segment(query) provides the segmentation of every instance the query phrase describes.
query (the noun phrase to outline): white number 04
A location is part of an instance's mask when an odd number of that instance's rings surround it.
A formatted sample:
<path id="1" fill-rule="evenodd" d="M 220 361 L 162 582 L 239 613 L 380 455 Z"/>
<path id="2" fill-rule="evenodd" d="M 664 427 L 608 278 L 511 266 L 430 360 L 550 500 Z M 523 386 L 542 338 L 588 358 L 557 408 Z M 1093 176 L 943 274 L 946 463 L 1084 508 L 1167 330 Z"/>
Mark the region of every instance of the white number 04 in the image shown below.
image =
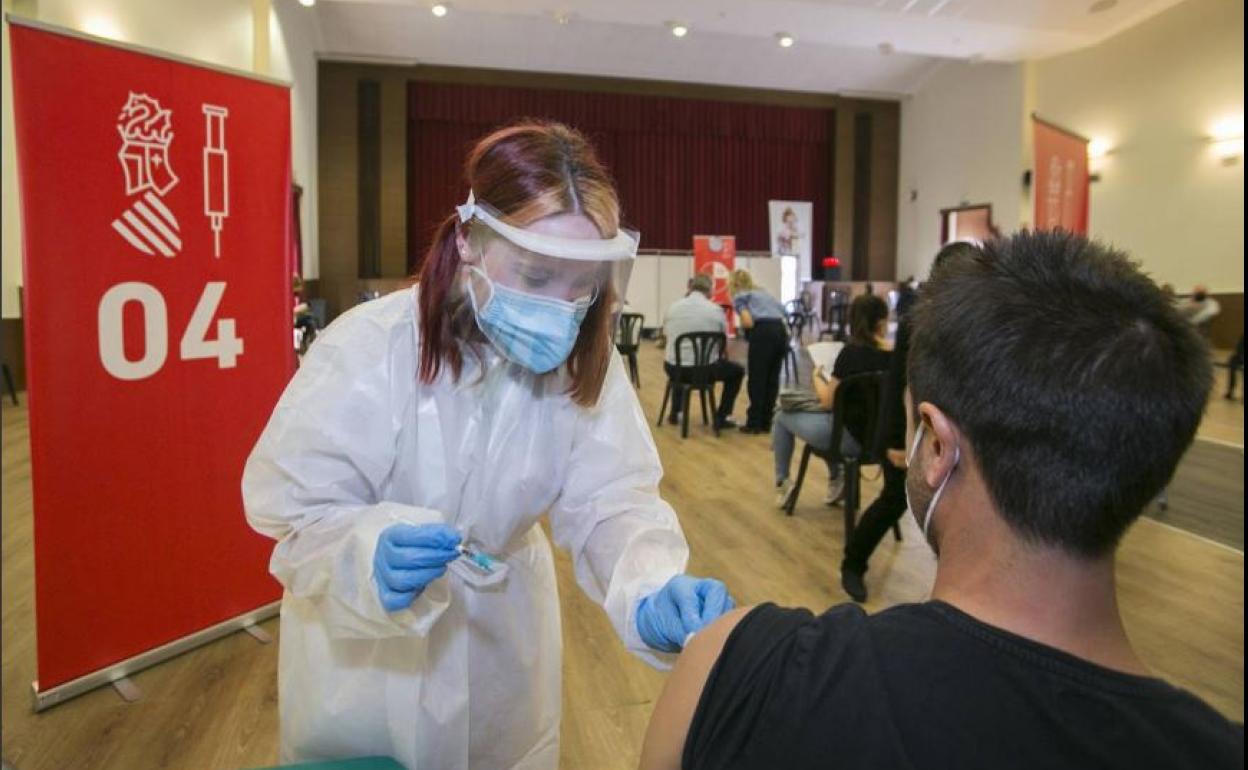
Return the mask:
<path id="1" fill-rule="evenodd" d="M 113 376 L 123 380 L 138 380 L 153 376 L 163 365 L 168 355 L 168 315 L 165 301 L 159 290 L 148 284 L 137 282 L 125 282 L 112 287 L 103 296 L 98 307 L 98 334 L 100 359 L 105 369 Z M 209 327 L 226 289 L 225 282 L 209 282 L 205 287 L 180 342 L 180 356 L 181 360 L 216 359 L 220 368 L 233 368 L 243 351 L 243 340 L 236 336 L 235 319 L 217 319 L 215 341 L 207 338 Z M 123 310 L 127 302 L 138 302 L 143 310 L 144 347 L 142 357 L 133 361 L 126 358 L 124 347 Z"/>

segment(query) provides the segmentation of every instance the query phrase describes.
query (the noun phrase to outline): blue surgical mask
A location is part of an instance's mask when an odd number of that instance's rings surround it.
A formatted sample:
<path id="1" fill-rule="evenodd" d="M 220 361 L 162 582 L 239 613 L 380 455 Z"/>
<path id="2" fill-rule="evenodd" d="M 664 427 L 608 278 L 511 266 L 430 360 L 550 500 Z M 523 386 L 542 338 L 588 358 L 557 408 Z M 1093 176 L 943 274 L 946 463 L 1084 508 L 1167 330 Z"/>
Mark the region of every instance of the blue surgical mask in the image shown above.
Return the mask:
<path id="1" fill-rule="evenodd" d="M 479 327 L 486 337 L 505 358 L 538 374 L 550 372 L 560 366 L 570 355 L 592 300 L 588 298 L 572 302 L 525 293 L 493 282 L 485 272 L 475 267 L 468 267 L 490 286 L 490 297 L 481 307 L 470 287 L 468 292 Z"/>

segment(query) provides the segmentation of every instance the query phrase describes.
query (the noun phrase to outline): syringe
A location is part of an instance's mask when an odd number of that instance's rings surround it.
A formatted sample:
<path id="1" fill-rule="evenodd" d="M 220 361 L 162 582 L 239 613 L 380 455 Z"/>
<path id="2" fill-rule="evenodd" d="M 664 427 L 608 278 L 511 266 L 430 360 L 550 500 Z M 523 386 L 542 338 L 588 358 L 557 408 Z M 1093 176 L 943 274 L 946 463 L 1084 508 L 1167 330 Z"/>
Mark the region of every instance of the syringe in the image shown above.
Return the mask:
<path id="1" fill-rule="evenodd" d="M 201 107 L 206 117 L 206 140 L 203 152 L 204 190 L 204 212 L 210 219 L 214 237 L 214 256 L 220 258 L 220 237 L 224 218 L 229 215 L 228 197 L 228 156 L 225 143 L 225 119 L 229 113 L 225 107 L 205 104 Z"/>

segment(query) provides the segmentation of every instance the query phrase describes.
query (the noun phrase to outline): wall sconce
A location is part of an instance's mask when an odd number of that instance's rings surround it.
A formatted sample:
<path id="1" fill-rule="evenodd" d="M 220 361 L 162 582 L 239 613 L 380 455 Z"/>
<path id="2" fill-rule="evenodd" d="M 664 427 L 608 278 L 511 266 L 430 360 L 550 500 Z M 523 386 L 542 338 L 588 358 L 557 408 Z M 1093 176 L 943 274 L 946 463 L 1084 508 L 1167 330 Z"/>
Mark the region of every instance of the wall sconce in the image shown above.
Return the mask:
<path id="1" fill-rule="evenodd" d="M 1209 140 L 1214 153 L 1219 157 L 1223 165 L 1232 165 L 1238 162 L 1244 152 L 1244 132 L 1243 115 L 1235 117 L 1223 119 L 1213 126 Z"/>
<path id="2" fill-rule="evenodd" d="M 1100 160 L 1112 152 L 1112 148 L 1109 141 L 1103 138 L 1093 138 L 1088 145 L 1088 155 L 1091 160 Z"/>

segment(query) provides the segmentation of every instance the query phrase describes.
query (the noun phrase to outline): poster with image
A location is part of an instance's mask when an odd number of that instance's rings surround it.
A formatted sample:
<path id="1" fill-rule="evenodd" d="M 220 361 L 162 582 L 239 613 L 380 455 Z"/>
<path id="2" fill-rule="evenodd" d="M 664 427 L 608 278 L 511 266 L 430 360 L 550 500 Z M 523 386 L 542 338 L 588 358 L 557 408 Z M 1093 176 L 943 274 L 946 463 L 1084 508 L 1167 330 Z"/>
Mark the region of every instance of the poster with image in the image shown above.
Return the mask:
<path id="1" fill-rule="evenodd" d="M 811 276 L 813 205 L 810 201 L 793 201 L 773 200 L 768 202 L 770 230 L 770 250 L 773 257 L 791 257 L 796 259 L 800 281 L 809 281 Z"/>

